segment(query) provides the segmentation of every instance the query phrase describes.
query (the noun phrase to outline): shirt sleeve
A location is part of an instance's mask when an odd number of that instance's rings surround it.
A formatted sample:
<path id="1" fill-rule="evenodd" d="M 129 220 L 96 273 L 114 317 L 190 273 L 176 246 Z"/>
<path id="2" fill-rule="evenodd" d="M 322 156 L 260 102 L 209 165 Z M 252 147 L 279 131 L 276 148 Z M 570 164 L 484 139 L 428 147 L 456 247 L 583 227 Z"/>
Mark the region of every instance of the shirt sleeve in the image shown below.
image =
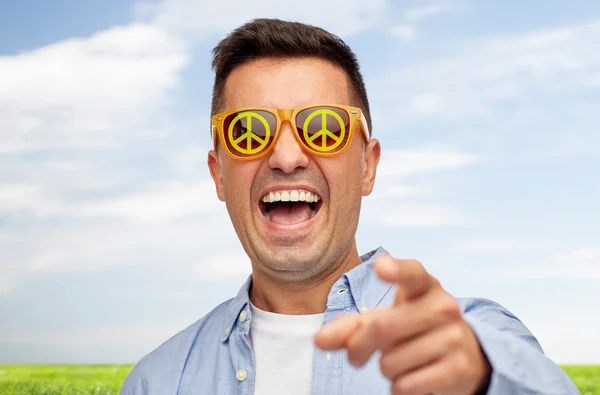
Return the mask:
<path id="1" fill-rule="evenodd" d="M 122 386 L 120 391 L 120 395 L 148 395 L 146 381 L 136 366 L 129 374 L 126 379 Z"/>
<path id="2" fill-rule="evenodd" d="M 482 349 L 488 359 L 492 369 L 491 380 L 486 395 L 503 395 L 507 394 L 520 395 L 578 395 L 579 391 L 566 373 L 556 364 L 545 356 L 541 346 L 533 335 L 519 319 L 502 306 L 492 301 L 484 299 L 472 299 L 464 311 L 464 317 L 471 327 L 478 338 Z"/>

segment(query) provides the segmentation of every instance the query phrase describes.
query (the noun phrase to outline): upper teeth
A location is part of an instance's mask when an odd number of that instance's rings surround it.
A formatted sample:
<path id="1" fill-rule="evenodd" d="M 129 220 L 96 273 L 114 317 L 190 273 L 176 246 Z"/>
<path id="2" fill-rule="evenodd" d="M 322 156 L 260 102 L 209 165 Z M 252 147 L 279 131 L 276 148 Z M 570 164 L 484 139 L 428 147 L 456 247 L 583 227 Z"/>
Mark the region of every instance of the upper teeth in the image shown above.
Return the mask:
<path id="1" fill-rule="evenodd" d="M 262 201 L 266 203 L 271 203 L 280 201 L 285 202 L 289 201 L 296 202 L 298 201 L 311 203 L 319 201 L 321 199 L 317 195 L 308 191 L 302 190 L 287 190 L 283 191 L 274 191 L 269 193 L 262 197 Z"/>

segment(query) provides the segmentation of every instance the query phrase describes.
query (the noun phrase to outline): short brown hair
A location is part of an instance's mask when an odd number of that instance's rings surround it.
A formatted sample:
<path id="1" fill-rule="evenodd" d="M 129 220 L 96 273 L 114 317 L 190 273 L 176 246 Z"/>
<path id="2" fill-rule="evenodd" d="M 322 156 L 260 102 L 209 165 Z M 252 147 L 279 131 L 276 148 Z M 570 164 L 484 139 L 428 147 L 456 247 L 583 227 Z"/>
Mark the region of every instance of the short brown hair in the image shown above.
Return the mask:
<path id="1" fill-rule="evenodd" d="M 270 57 L 317 57 L 328 61 L 342 68 L 348 76 L 356 105 L 362 109 L 370 132 L 372 128 L 369 104 L 365 86 L 356 56 L 347 44 L 339 37 L 321 28 L 297 22 L 290 22 L 277 19 L 270 19 L 262 18 L 253 20 L 236 29 L 218 44 L 213 50 L 213 57 L 212 66 L 215 73 L 211 111 L 213 115 L 219 112 L 223 104 L 226 79 L 234 68 L 259 58 Z"/>

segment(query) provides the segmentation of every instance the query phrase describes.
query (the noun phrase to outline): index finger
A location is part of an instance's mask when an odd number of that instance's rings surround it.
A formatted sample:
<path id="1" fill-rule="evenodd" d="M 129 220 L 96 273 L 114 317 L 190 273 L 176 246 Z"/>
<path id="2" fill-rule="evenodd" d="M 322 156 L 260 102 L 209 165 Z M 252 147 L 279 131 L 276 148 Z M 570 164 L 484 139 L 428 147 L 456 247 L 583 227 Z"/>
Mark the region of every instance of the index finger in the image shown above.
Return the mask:
<path id="1" fill-rule="evenodd" d="M 388 255 L 384 255 L 377 259 L 375 263 L 375 270 L 378 276 L 385 281 L 399 284 L 394 304 L 397 305 L 409 300 L 417 298 L 428 292 L 434 286 L 436 282 L 435 278 L 430 275 L 419 261 L 412 259 L 395 259 Z"/>

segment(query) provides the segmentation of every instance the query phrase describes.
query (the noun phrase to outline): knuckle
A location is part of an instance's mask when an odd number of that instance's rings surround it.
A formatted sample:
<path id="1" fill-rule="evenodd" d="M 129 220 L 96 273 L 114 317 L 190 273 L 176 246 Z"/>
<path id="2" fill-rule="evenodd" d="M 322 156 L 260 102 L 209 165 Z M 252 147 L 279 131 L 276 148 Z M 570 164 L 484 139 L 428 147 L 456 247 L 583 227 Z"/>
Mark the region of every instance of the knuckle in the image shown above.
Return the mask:
<path id="1" fill-rule="evenodd" d="M 389 379 L 391 379 L 393 374 L 393 363 L 392 359 L 389 355 L 385 354 L 380 357 L 380 368 L 383 375 Z"/>
<path id="2" fill-rule="evenodd" d="M 406 262 L 412 265 L 421 266 L 421 267 L 423 266 L 421 262 L 419 260 L 412 258 L 411 259 L 407 259 Z"/>
<path id="3" fill-rule="evenodd" d="M 469 372 L 469 360 L 467 356 L 464 352 L 456 353 L 452 366 L 453 364 L 454 377 L 460 378 L 468 376 Z"/>
<path id="4" fill-rule="evenodd" d="M 460 316 L 460 308 L 454 297 L 445 292 L 438 298 L 436 305 L 436 312 L 439 314 L 450 317 L 455 317 Z"/>
<path id="5" fill-rule="evenodd" d="M 446 334 L 449 345 L 453 348 L 460 348 L 458 347 L 462 345 L 464 339 L 463 332 L 462 328 L 458 325 L 451 325 L 447 330 L 447 334 Z"/>
<path id="6" fill-rule="evenodd" d="M 427 272 L 424 265 L 419 261 L 415 259 L 412 260 L 412 261 L 417 271 L 420 276 L 425 275 Z"/>
<path id="7" fill-rule="evenodd" d="M 425 272 L 426 271 L 424 265 L 419 261 L 415 259 L 408 259 L 404 261 L 404 264 L 409 267 L 410 267 L 411 272 L 414 271 L 414 275 L 415 274 L 419 276 L 422 276 Z"/>
<path id="8" fill-rule="evenodd" d="M 392 387 L 392 394 L 395 395 L 403 395 L 407 394 L 416 393 L 416 389 L 415 389 L 414 385 L 402 378 L 401 378 L 394 380 Z"/>
<path id="9" fill-rule="evenodd" d="M 380 317 L 376 318 L 371 321 L 371 326 L 375 337 L 383 337 L 387 336 L 388 332 L 388 328 L 389 326 L 387 320 L 383 317 Z"/>

